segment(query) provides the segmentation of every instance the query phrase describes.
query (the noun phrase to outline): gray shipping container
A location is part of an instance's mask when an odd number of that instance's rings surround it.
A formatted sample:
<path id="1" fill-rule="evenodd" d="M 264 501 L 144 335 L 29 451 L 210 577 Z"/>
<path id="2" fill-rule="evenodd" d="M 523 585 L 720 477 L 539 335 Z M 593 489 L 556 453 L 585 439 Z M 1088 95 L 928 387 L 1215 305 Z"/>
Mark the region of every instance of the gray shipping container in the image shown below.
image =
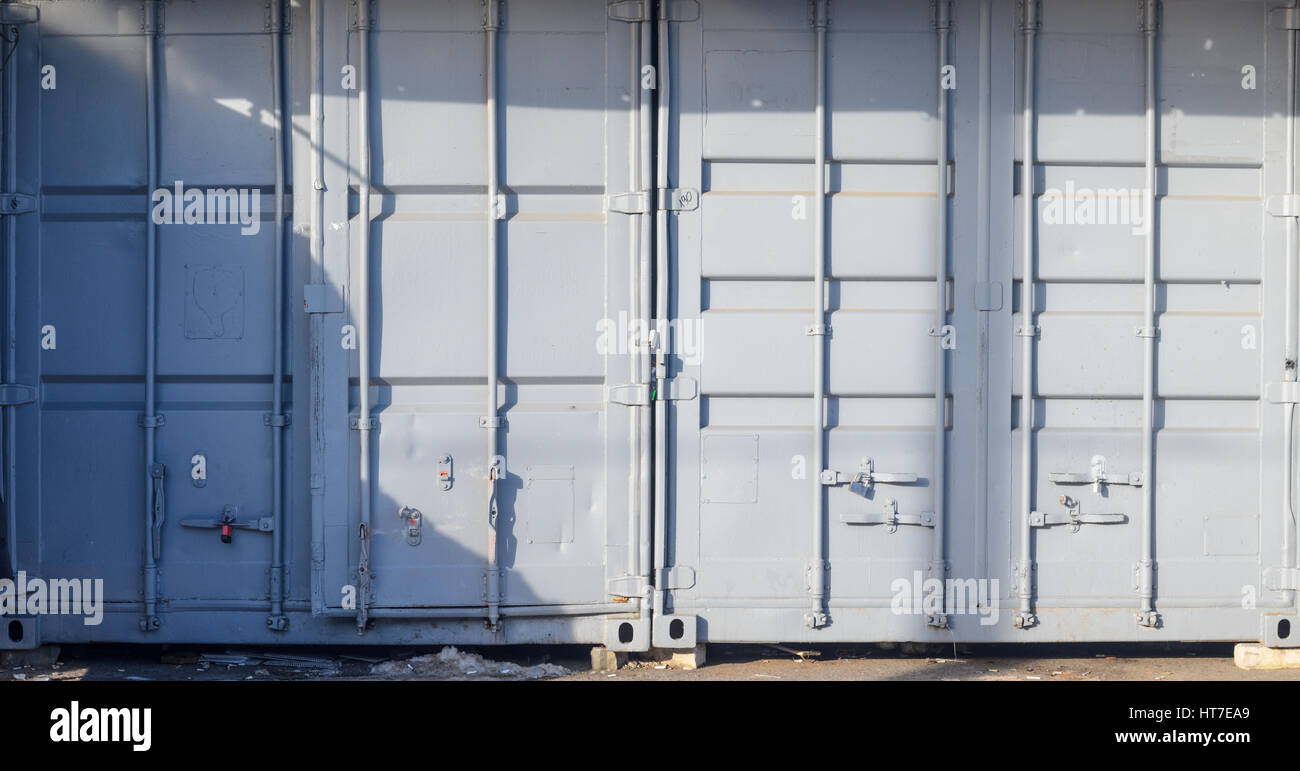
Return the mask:
<path id="1" fill-rule="evenodd" d="M 1296 108 L 1298 10 L 1259 0 L 617 0 L 32 0 L 0 4 L 3 45 L 3 378 L 3 567 L 0 648 L 89 641 L 244 643 L 595 643 L 626 651 L 748 641 L 1298 641 L 1295 432 L 1300 315 Z"/>

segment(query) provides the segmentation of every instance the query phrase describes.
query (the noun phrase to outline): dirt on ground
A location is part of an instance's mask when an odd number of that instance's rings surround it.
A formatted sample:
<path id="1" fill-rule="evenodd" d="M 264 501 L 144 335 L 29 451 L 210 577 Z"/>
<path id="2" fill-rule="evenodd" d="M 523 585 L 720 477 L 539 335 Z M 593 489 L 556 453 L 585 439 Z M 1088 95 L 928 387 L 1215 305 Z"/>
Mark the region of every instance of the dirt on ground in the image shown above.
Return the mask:
<path id="1" fill-rule="evenodd" d="M 1300 680 L 1300 670 L 1243 670 L 1234 665 L 1232 644 L 1110 645 L 976 646 L 866 645 L 823 646 L 709 645 L 705 666 L 691 671 L 661 657 L 634 656 L 613 672 L 593 670 L 588 646 L 516 646 L 505 648 L 340 649 L 318 648 L 240 649 L 181 646 L 68 646 L 56 651 L 53 647 L 0 657 L 0 681 L 111 680 L 205 681 L 214 680 L 396 680 L 716 681 L 721 680 L 767 681 L 927 681 L 940 680 L 1079 681 Z"/>

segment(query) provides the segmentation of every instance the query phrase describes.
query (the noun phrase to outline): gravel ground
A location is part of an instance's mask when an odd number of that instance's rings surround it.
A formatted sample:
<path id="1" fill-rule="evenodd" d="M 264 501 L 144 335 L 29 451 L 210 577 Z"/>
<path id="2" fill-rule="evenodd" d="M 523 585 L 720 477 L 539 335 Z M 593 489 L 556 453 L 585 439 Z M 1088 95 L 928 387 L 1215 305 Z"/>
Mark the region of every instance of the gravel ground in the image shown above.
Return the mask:
<path id="1" fill-rule="evenodd" d="M 336 679 L 650 681 L 668 680 L 701 681 L 859 680 L 868 681 L 968 680 L 1069 681 L 1300 680 L 1300 670 L 1248 671 L 1234 666 L 1231 644 L 1171 646 L 1095 645 L 1003 646 L 958 646 L 955 655 L 952 646 L 828 646 L 807 650 L 800 646 L 716 645 L 708 648 L 708 665 L 695 671 L 675 669 L 660 661 L 632 659 L 615 673 L 591 671 L 589 648 L 577 646 L 521 646 L 504 649 L 348 649 L 294 648 L 236 651 L 242 664 L 201 661 L 202 654 L 227 654 L 230 649 L 171 646 L 70 646 L 62 649 L 56 662 L 12 659 L 0 666 L 0 682 L 62 680 L 323 680 Z M 330 664 L 326 669 L 278 658 L 294 656 Z"/>

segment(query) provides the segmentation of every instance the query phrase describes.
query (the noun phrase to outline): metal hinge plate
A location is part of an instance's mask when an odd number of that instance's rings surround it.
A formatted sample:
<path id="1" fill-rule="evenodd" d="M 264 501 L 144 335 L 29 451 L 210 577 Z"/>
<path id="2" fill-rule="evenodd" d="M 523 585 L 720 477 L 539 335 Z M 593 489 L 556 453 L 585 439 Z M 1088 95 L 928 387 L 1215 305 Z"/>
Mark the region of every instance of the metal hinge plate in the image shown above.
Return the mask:
<path id="1" fill-rule="evenodd" d="M 0 384 L 0 406 L 16 406 L 36 402 L 36 393 L 34 387 L 20 384 Z"/>
<path id="2" fill-rule="evenodd" d="M 1137 7 L 1137 18 L 1139 30 L 1144 32 L 1149 30 L 1153 31 L 1159 29 L 1160 13 L 1160 7 L 1161 3 L 1157 0 L 1138 0 Z"/>
<path id="3" fill-rule="evenodd" d="M 694 211 L 698 209 L 700 196 L 697 190 L 689 188 L 659 188 L 658 193 L 658 209 L 666 211 Z"/>
<path id="4" fill-rule="evenodd" d="M 1300 195 L 1294 194 L 1268 196 L 1266 200 L 1266 210 L 1272 217 L 1295 217 L 1300 216 Z"/>
<path id="5" fill-rule="evenodd" d="M 265 4 L 265 23 L 264 28 L 269 32 L 273 34 L 281 32 L 291 33 L 290 20 L 290 15 L 287 9 L 282 6 L 279 25 L 276 22 L 273 10 L 273 4 L 277 2 L 284 3 L 284 0 L 268 0 Z"/>
<path id="6" fill-rule="evenodd" d="M 360 2 L 365 2 L 370 6 L 368 23 L 365 29 L 370 29 L 375 27 L 378 15 L 378 9 L 372 0 L 352 0 L 352 8 L 351 29 L 362 29 L 360 16 L 359 5 Z"/>
<path id="7" fill-rule="evenodd" d="M 0 193 L 0 215 L 16 215 L 35 212 L 36 208 L 36 201 L 35 196 L 29 194 L 15 193 Z M 6 7 L 0 4 L 0 8 Z"/>
<path id="8" fill-rule="evenodd" d="M 1300 382 L 1294 381 L 1271 382 L 1265 385 L 1265 399 L 1272 403 L 1300 403 Z"/>
<path id="9" fill-rule="evenodd" d="M 936 29 L 949 29 L 953 26 L 951 10 L 951 0 L 941 0 L 946 10 L 945 19 L 940 18 L 938 1 L 931 0 L 930 4 L 931 26 Z"/>
<path id="10" fill-rule="evenodd" d="M 696 580 L 696 573 L 693 567 L 678 565 L 671 568 L 662 568 L 658 570 L 656 580 L 656 588 L 661 591 L 668 590 L 686 590 L 694 587 Z"/>
<path id="11" fill-rule="evenodd" d="M 35 23 L 39 21 L 39 6 L 21 3 L 5 3 L 0 6 L 0 25 L 13 26 Z"/>
<path id="12" fill-rule="evenodd" d="M 641 0 L 619 0 L 608 5 L 608 16 L 611 20 L 631 23 L 648 21 L 646 10 L 646 3 Z M 700 14 L 697 0 L 665 0 L 666 8 L 666 21 L 685 22 L 698 21 Z"/>
<path id="13" fill-rule="evenodd" d="M 1026 23 L 1028 6 L 1027 0 L 1018 0 L 1017 4 L 1020 22 L 1019 29 L 1023 31 L 1029 28 Z M 1035 17 L 1032 29 L 1037 30 L 1041 29 L 1042 24 L 1041 19 L 1041 0 L 1028 0 L 1033 3 L 1033 8 L 1035 12 Z"/>
<path id="14" fill-rule="evenodd" d="M 608 211 L 627 214 L 645 214 L 649 212 L 648 194 L 644 192 L 628 192 L 630 193 L 612 194 L 608 196 Z"/>
<path id="15" fill-rule="evenodd" d="M 486 603 L 491 602 L 499 602 L 505 597 L 505 590 L 506 572 L 500 567 L 485 569 L 481 575 L 481 600 Z M 489 596 L 489 581 L 490 575 L 494 572 L 496 573 L 497 583 L 497 597 L 493 598 Z"/>
<path id="16" fill-rule="evenodd" d="M 642 578 L 635 576 L 619 576 L 608 581 L 608 594 L 617 597 L 640 597 L 644 595 L 644 590 L 647 588 Z"/>
<path id="17" fill-rule="evenodd" d="M 1300 9 L 1288 7 L 1274 8 L 1270 13 L 1270 24 L 1274 29 L 1289 30 L 1300 30 Z"/>
<path id="18" fill-rule="evenodd" d="M 141 19 L 140 30 L 147 34 L 161 34 L 165 27 L 165 6 L 162 0 L 143 0 L 141 7 Z M 150 23 L 150 6 L 154 7 L 154 18 L 152 27 Z"/>

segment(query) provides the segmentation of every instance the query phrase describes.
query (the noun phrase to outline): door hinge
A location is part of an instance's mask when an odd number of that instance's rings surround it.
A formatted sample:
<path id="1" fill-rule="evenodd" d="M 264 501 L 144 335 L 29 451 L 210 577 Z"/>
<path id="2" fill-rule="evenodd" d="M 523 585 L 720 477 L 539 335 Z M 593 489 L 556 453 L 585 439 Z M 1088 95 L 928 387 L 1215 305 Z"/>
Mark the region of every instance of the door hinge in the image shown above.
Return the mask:
<path id="1" fill-rule="evenodd" d="M 1294 381 L 1271 382 L 1265 385 L 1265 399 L 1272 403 L 1300 403 L 1300 382 Z"/>
<path id="2" fill-rule="evenodd" d="M 1300 194 L 1270 195 L 1266 200 L 1266 212 L 1273 217 L 1300 217 Z"/>
<path id="3" fill-rule="evenodd" d="M 642 0 L 619 0 L 608 5 L 608 18 L 615 21 L 634 23 L 654 20 L 647 18 L 646 3 Z M 698 0 L 663 0 L 661 11 L 661 20 L 676 22 L 698 21 L 700 15 Z"/>
<path id="4" fill-rule="evenodd" d="M 1270 13 L 1270 24 L 1274 29 L 1287 30 L 1300 30 L 1300 9 L 1291 7 L 1282 7 L 1273 9 Z"/>
<path id="5" fill-rule="evenodd" d="M 700 196 L 697 190 L 689 188 L 659 188 L 658 193 L 658 209 L 666 211 L 694 211 L 698 209 Z"/>
<path id="6" fill-rule="evenodd" d="M 625 575 L 608 580 L 608 595 L 628 598 L 645 596 L 648 587 L 643 577 Z"/>
<path id="7" fill-rule="evenodd" d="M 657 571 L 655 584 L 657 589 L 661 591 L 670 590 L 686 590 L 694 587 L 696 580 L 696 573 L 693 567 L 678 565 L 671 568 L 661 568 Z"/>
<path id="8" fill-rule="evenodd" d="M 0 384 L 0 406 L 16 406 L 36 402 L 36 395 L 35 388 L 27 385 L 13 384 Z"/>
<path id="9" fill-rule="evenodd" d="M 149 35 L 160 34 L 164 31 L 164 21 L 165 7 L 162 0 L 143 0 L 141 8 L 142 12 L 141 31 Z"/>
<path id="10" fill-rule="evenodd" d="M 1019 11 L 1020 23 L 1019 30 L 1024 31 L 1030 29 L 1037 30 L 1041 29 L 1042 24 L 1041 19 L 1041 0 L 1019 0 L 1017 4 Z M 1032 3 L 1032 9 L 1034 13 L 1033 23 L 1031 28 L 1029 21 L 1029 12 L 1031 8 L 1030 3 Z"/>
<path id="11" fill-rule="evenodd" d="M 931 26 L 937 30 L 942 29 L 950 29 L 953 27 L 952 14 L 951 12 L 952 8 L 951 0 L 931 0 L 930 4 L 931 18 Z M 945 6 L 944 11 L 941 15 L 939 5 L 940 1 Z"/>
<path id="12" fill-rule="evenodd" d="M 16 2 L 0 4 L 0 25 L 15 26 L 39 22 L 39 6 Z"/>
<path id="13" fill-rule="evenodd" d="M 276 34 L 282 32 L 291 33 L 290 22 L 290 13 L 282 5 L 279 22 L 277 23 L 274 11 L 273 4 L 278 3 L 284 4 L 285 0 L 267 0 L 265 3 L 265 20 L 264 29 L 271 33 Z"/>
<path id="14" fill-rule="evenodd" d="M 608 211 L 627 214 L 645 214 L 649 212 L 648 193 L 644 192 L 628 192 L 630 193 L 612 194 L 608 196 Z"/>
<path id="15" fill-rule="evenodd" d="M 351 28 L 358 30 L 368 30 L 374 28 L 377 22 L 378 11 L 373 0 L 352 0 L 351 17 Z M 370 6 L 368 9 L 368 18 L 363 26 L 359 5 L 363 1 Z"/>
<path id="16" fill-rule="evenodd" d="M 1161 3 L 1157 0 L 1138 0 L 1137 7 L 1137 17 L 1139 30 L 1143 32 L 1154 31 L 1159 28 L 1160 7 Z"/>
<path id="17" fill-rule="evenodd" d="M 505 588 L 506 574 L 505 570 L 499 567 L 486 569 L 482 572 L 481 583 L 481 598 L 484 603 L 499 602 L 504 598 L 506 592 Z M 494 573 L 497 587 L 496 597 L 491 597 L 489 588 L 493 572 Z"/>
<path id="18" fill-rule="evenodd" d="M 36 208 L 36 201 L 35 196 L 29 194 L 15 193 L 0 193 L 0 215 L 16 215 L 35 212 Z M 0 8 L 8 7 L 0 4 Z"/>

